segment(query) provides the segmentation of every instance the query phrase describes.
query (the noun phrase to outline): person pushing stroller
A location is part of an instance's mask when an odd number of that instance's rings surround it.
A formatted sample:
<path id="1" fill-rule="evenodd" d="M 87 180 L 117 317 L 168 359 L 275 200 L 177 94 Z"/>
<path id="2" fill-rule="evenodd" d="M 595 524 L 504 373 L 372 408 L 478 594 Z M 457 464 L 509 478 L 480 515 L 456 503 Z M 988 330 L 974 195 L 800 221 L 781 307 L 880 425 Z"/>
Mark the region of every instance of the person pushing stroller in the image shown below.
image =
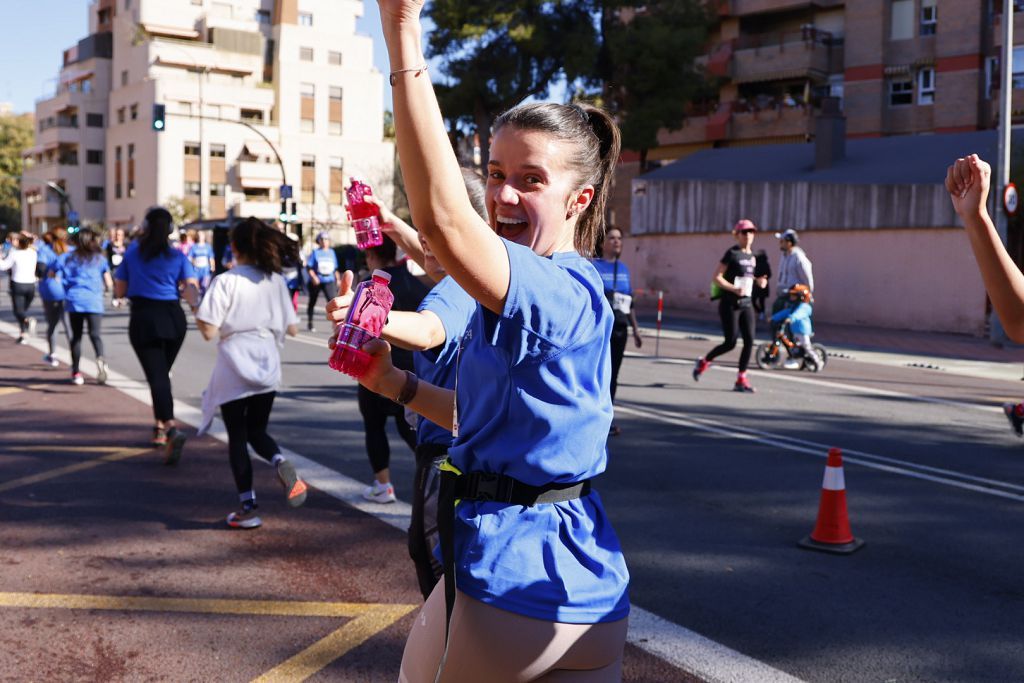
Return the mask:
<path id="1" fill-rule="evenodd" d="M 812 316 L 813 312 L 813 298 L 808 285 L 796 284 L 789 289 L 787 306 L 776 312 L 771 318 L 773 329 L 788 325 L 797 344 L 801 350 L 805 362 L 812 371 L 817 371 L 822 364 L 822 360 L 813 347 L 811 341 L 813 334 Z M 797 369 L 801 367 L 801 359 L 791 356 L 784 364 L 785 369 Z"/>

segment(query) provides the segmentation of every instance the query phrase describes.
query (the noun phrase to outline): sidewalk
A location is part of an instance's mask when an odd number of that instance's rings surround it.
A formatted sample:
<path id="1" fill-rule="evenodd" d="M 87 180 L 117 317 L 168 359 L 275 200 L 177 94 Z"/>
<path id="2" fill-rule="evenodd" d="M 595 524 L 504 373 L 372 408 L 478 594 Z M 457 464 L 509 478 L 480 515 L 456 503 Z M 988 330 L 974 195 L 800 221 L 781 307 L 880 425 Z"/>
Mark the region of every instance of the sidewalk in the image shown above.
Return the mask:
<path id="1" fill-rule="evenodd" d="M 112 386 L 70 385 L 65 367 L 55 370 L 41 364 L 39 350 L 0 334 L 0 553 L 0 628 L 5 634 L 0 652 L 0 672 L 14 680 L 271 680 L 396 681 L 405 640 L 421 601 L 402 532 L 341 502 L 323 489 L 312 488 L 305 507 L 288 510 L 272 469 L 255 463 L 255 484 L 264 527 L 250 531 L 227 529 L 223 518 L 237 503 L 224 444 L 211 436 L 191 437 L 178 467 L 164 467 L 159 452 L 148 446 L 152 426 L 150 407 Z M 634 645 L 626 645 L 624 681 L 690 681 L 695 680 Z M 310 481 L 324 480 L 320 471 Z"/>

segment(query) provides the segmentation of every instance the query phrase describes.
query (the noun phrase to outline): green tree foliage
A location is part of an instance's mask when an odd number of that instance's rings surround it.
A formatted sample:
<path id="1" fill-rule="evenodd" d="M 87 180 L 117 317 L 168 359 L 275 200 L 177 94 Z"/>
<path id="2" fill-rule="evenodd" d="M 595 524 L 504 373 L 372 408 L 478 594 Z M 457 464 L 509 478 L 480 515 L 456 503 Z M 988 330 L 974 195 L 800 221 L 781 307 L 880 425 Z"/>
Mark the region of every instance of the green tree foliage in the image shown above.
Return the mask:
<path id="1" fill-rule="evenodd" d="M 192 222 L 198 219 L 199 209 L 198 204 L 196 200 L 178 197 L 170 197 L 165 201 L 164 206 L 171 215 L 175 226 L 180 227 Z"/>
<path id="2" fill-rule="evenodd" d="M 695 59 L 703 53 L 712 18 L 703 2 L 696 0 L 656 0 L 645 4 L 642 11 L 634 9 L 635 4 L 616 0 L 601 0 L 602 51 L 598 64 L 598 74 L 604 84 L 605 106 L 620 119 L 624 148 L 640 151 L 642 165 L 648 149 L 658 146 L 657 133 L 662 129 L 676 130 L 682 126 L 688 103 L 710 96 L 709 84 L 702 70 L 695 65 Z"/>
<path id="3" fill-rule="evenodd" d="M 6 225 L 9 230 L 21 230 L 21 203 L 20 180 L 23 168 L 22 152 L 33 145 L 34 135 L 32 117 L 27 115 L 16 116 L 6 115 L 0 117 L 0 225 Z"/>
<path id="4" fill-rule="evenodd" d="M 563 75 L 571 81 L 591 75 L 597 56 L 597 30 L 588 3 L 580 0 L 494 0 L 486 2 L 475 0 L 434 0 L 428 5 L 427 14 L 435 26 L 428 36 L 428 57 L 441 57 L 447 82 L 436 88 L 441 107 L 452 127 L 467 126 L 479 135 L 483 166 L 488 162 L 490 124 L 498 114 L 530 97 L 546 97 L 551 84 Z"/>

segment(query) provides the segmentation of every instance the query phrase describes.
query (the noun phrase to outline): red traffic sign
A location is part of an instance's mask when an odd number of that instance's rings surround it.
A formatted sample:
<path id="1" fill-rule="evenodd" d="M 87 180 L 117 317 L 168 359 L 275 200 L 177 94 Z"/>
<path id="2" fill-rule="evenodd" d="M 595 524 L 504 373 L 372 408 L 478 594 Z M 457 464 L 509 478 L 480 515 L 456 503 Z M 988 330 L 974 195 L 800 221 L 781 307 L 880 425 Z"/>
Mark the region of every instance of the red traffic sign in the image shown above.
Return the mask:
<path id="1" fill-rule="evenodd" d="M 1019 202 L 1019 198 L 1016 186 L 1011 182 L 1004 188 L 1003 197 L 1003 201 L 1004 209 L 1009 216 L 1013 216 L 1017 213 Z"/>

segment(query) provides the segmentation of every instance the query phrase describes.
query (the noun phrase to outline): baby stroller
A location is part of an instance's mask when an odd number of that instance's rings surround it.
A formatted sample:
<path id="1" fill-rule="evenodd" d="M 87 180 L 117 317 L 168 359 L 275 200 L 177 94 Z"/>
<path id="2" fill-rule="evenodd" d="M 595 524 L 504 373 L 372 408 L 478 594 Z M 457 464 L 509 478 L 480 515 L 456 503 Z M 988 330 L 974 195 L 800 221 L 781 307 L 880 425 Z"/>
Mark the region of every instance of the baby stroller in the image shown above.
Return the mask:
<path id="1" fill-rule="evenodd" d="M 791 288 L 789 292 L 790 306 L 771 316 L 775 332 L 773 341 L 758 345 L 755 354 L 755 361 L 760 369 L 798 369 L 813 372 L 821 372 L 827 363 L 828 351 L 823 345 L 811 342 L 813 332 L 811 324 L 812 300 L 811 292 L 807 286 L 800 284 Z"/>

